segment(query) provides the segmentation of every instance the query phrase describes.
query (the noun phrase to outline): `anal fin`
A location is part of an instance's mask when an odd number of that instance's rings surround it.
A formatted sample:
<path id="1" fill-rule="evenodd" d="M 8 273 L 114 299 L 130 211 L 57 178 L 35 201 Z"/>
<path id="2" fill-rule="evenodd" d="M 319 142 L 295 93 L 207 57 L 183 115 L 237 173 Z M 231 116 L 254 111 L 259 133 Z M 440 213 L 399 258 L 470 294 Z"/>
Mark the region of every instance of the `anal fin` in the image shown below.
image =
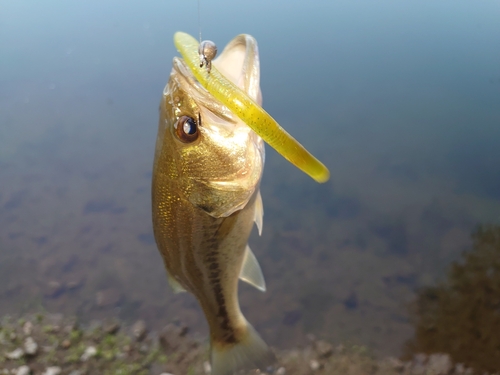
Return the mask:
<path id="1" fill-rule="evenodd" d="M 186 291 L 177 280 L 173 277 L 167 271 L 167 275 L 169 284 L 175 293 L 179 293 L 184 292 Z"/>
<path id="2" fill-rule="evenodd" d="M 262 271 L 258 262 L 255 256 L 249 246 L 247 244 L 241 271 L 239 277 L 242 280 L 255 287 L 261 291 L 266 292 L 266 287 L 264 277 Z"/>

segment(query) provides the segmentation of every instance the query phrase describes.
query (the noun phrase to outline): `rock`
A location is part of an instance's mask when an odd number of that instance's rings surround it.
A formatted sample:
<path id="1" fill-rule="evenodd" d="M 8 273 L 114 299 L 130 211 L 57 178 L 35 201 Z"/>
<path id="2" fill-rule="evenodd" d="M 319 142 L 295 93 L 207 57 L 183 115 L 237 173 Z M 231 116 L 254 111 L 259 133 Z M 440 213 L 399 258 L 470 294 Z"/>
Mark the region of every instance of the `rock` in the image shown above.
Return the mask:
<path id="1" fill-rule="evenodd" d="M 387 362 L 392 368 L 398 372 L 402 372 L 405 367 L 405 364 L 400 360 L 397 358 L 393 357 L 389 357 L 388 359 L 387 357 Z"/>
<path id="2" fill-rule="evenodd" d="M 312 334 L 310 334 L 310 333 L 306 335 L 306 337 L 309 341 L 314 342 L 316 341 L 316 336 Z"/>
<path id="3" fill-rule="evenodd" d="M 139 320 L 135 323 L 134 323 L 131 329 L 132 333 L 136 340 L 137 341 L 141 341 L 145 338 L 147 334 L 147 329 L 146 324 L 143 320 Z"/>
<path id="4" fill-rule="evenodd" d="M 453 368 L 453 364 L 449 355 L 447 354 L 438 353 L 430 355 L 428 361 L 427 366 L 431 374 L 436 375 L 446 375 L 450 373 Z"/>
<path id="5" fill-rule="evenodd" d="M 465 367 L 463 363 L 459 363 L 457 364 L 456 364 L 455 368 L 455 372 L 457 375 L 461 375 L 465 373 Z"/>
<path id="6" fill-rule="evenodd" d="M 105 307 L 116 306 L 119 304 L 123 297 L 119 290 L 118 290 L 114 288 L 109 288 L 98 291 L 96 294 L 96 302 L 97 306 L 101 307 Z"/>
<path id="7" fill-rule="evenodd" d="M 172 375 L 174 374 L 164 372 L 159 375 Z"/>
<path id="8" fill-rule="evenodd" d="M 179 326 L 172 324 L 167 324 L 161 331 L 159 335 L 159 341 L 161 346 L 167 351 L 172 352 L 178 349 L 184 340 L 183 337 L 187 335 L 188 329 L 186 326 Z"/>
<path id="9" fill-rule="evenodd" d="M 86 348 L 80 359 L 83 363 L 84 362 L 93 357 L 97 354 L 97 350 L 94 346 L 90 346 Z"/>
<path id="10" fill-rule="evenodd" d="M 44 375 L 59 375 L 61 372 L 62 371 L 61 367 L 57 366 L 53 366 L 46 368 L 46 370 L 41 374 Z"/>
<path id="11" fill-rule="evenodd" d="M 426 364 L 427 360 L 427 355 L 423 353 L 417 353 L 419 354 L 415 354 L 413 358 L 413 363 L 415 364 L 424 366 Z"/>
<path id="12" fill-rule="evenodd" d="M 426 365 L 427 359 L 427 355 L 422 353 L 421 353 L 414 355 L 414 356 L 411 368 L 411 373 L 415 375 L 424 375 L 427 371 Z"/>
<path id="13" fill-rule="evenodd" d="M 120 324 L 117 322 L 112 322 L 104 327 L 104 331 L 108 334 L 112 334 L 112 335 L 116 334 L 119 330 L 120 328 Z"/>
<path id="14" fill-rule="evenodd" d="M 61 342 L 61 347 L 64 349 L 68 349 L 71 345 L 71 341 L 68 339 L 66 339 Z"/>
<path id="15" fill-rule="evenodd" d="M 339 344 L 335 349 L 335 352 L 338 354 L 343 354 L 345 351 L 345 346 L 343 344 Z"/>
<path id="16" fill-rule="evenodd" d="M 311 370 L 316 371 L 321 367 L 320 363 L 316 360 L 311 360 L 309 363 L 309 365 L 311 369 Z"/>
<path id="17" fill-rule="evenodd" d="M 82 370 L 74 370 L 70 372 L 69 375 L 82 375 L 86 373 Z"/>
<path id="18" fill-rule="evenodd" d="M 60 313 L 52 313 L 47 315 L 46 316 L 46 321 L 54 326 L 60 327 L 62 324 L 64 319 L 64 315 Z"/>
<path id="19" fill-rule="evenodd" d="M 33 329 L 33 325 L 30 321 L 26 321 L 23 326 L 23 330 L 24 334 L 28 336 L 31 335 Z"/>
<path id="20" fill-rule="evenodd" d="M 37 354 L 38 349 L 38 345 L 31 336 L 30 336 L 26 338 L 24 344 L 24 350 L 27 355 L 33 356 Z"/>
<path id="21" fill-rule="evenodd" d="M 275 374 L 278 375 L 285 375 L 286 371 L 284 367 L 279 367 L 281 368 L 278 368 Z"/>
<path id="22" fill-rule="evenodd" d="M 76 290 L 76 289 L 80 288 L 83 284 L 83 280 L 81 279 L 79 280 L 72 280 L 66 283 L 66 288 L 70 291 Z"/>
<path id="23" fill-rule="evenodd" d="M 185 325 L 183 325 L 179 327 L 178 333 L 179 337 L 183 337 L 187 335 L 186 334 L 189 332 L 189 328 Z"/>
<path id="24" fill-rule="evenodd" d="M 15 375 L 29 375 L 31 373 L 31 369 L 28 366 L 24 365 L 16 369 Z"/>
<path id="25" fill-rule="evenodd" d="M 77 321 L 75 319 L 68 324 L 65 325 L 63 329 L 64 331 L 65 332 L 70 334 L 70 333 L 79 329 L 79 325 Z"/>
<path id="26" fill-rule="evenodd" d="M 13 351 L 5 354 L 5 357 L 9 359 L 14 360 L 19 359 L 24 356 L 24 350 L 20 348 L 18 348 Z"/>
<path id="27" fill-rule="evenodd" d="M 203 364 L 203 368 L 206 375 L 207 373 L 207 375 L 211 373 L 211 366 L 209 362 L 207 361 L 206 360 Z"/>
<path id="28" fill-rule="evenodd" d="M 316 350 L 319 358 L 325 359 L 330 357 L 333 353 L 333 349 L 332 345 L 325 341 L 321 340 L 320 340 L 315 343 Z"/>
<path id="29" fill-rule="evenodd" d="M 63 294 L 65 290 L 65 286 L 61 283 L 53 280 L 48 283 L 45 289 L 44 293 L 45 297 L 52 298 L 57 298 Z"/>

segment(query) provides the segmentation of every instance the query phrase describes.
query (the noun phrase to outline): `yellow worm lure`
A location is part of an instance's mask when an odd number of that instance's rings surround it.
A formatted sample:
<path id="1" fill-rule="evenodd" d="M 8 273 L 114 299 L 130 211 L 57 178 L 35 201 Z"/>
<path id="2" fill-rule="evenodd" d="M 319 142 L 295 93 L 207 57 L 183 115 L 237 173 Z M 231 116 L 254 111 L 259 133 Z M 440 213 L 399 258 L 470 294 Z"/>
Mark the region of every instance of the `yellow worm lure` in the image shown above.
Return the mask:
<path id="1" fill-rule="evenodd" d="M 200 56 L 198 50 L 198 41 L 188 33 L 178 32 L 174 36 L 175 45 L 195 77 L 206 90 L 235 114 L 266 142 L 286 159 L 298 168 L 320 183 L 326 182 L 329 178 L 329 172 L 327 168 L 279 125 L 271 116 L 242 90 L 221 74 L 213 65 L 210 72 L 200 66 Z"/>

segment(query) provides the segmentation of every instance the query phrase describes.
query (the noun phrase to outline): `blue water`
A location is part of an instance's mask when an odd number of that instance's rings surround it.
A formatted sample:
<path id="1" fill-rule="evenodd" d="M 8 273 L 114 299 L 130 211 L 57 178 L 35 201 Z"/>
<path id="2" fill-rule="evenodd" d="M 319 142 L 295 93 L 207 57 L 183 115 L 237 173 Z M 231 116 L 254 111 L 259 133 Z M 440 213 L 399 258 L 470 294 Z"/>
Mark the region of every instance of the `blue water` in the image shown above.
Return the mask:
<path id="1" fill-rule="evenodd" d="M 417 289 L 442 279 L 448 264 L 471 245 L 470 232 L 479 223 L 500 223 L 500 4 L 496 1 L 469 2 L 465 1 L 308 1 L 201 1 L 201 24 L 196 1 L 85 1 L 0 1 L 0 314 L 45 310 L 77 314 L 85 320 L 118 316 L 131 321 L 140 317 L 157 327 L 177 318 L 205 333 L 203 318 L 193 298 L 171 294 L 152 236 L 149 191 L 160 96 L 176 53 L 171 36 L 179 29 L 198 36 L 200 23 L 204 39 L 214 40 L 220 49 L 237 34 L 250 33 L 258 40 L 261 61 L 264 108 L 331 169 L 331 181 L 318 185 L 268 148 L 262 189 L 265 211 L 263 237 L 253 235 L 250 241 L 266 275 L 268 291 L 263 295 L 243 285 L 240 297 L 246 316 L 272 345 L 284 347 L 305 342 L 308 332 L 337 343 L 345 341 L 367 345 L 379 354 L 399 354 L 402 344 L 414 334 L 407 308 Z"/>

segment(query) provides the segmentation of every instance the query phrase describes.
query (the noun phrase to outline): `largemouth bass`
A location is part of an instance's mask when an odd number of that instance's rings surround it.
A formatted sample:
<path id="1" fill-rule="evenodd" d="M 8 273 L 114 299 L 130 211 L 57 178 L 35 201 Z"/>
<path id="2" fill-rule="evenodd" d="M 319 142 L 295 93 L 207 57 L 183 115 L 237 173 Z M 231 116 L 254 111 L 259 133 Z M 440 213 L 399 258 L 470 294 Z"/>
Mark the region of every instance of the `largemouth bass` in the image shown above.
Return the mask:
<path id="1" fill-rule="evenodd" d="M 259 188 L 264 162 L 264 148 L 263 139 L 293 164 L 319 182 L 326 182 L 329 177 L 328 169 L 292 137 L 261 107 L 260 70 L 257 43 L 250 35 L 241 35 L 232 40 L 217 59 L 212 60 L 216 48 L 211 42 L 198 47 L 197 41 L 187 34 L 178 32 L 173 39 L 184 59 L 174 58 L 172 71 L 160 104 L 160 117 L 153 170 L 152 194 L 153 224 L 156 243 L 163 258 L 170 284 L 176 292 L 187 290 L 195 295 L 205 314 L 210 332 L 212 375 L 229 375 L 240 369 L 264 368 L 275 361 L 274 355 L 241 313 L 238 300 L 238 279 L 245 281 L 265 292 L 265 282 L 259 265 L 247 243 L 254 221 L 260 234 L 262 229 L 263 209 Z M 200 54 L 208 46 L 208 55 Z"/>
<path id="2" fill-rule="evenodd" d="M 264 368 L 274 361 L 274 356 L 240 311 L 238 299 L 238 279 L 240 278 L 265 291 L 265 285 L 261 270 L 247 243 L 254 221 L 262 229 L 263 208 L 259 189 L 264 163 L 264 145 L 262 139 L 227 107 L 214 98 L 212 94 L 200 85 L 184 60 L 175 57 L 170 78 L 164 90 L 160 108 L 160 116 L 153 171 L 152 194 L 153 225 L 156 242 L 164 261 L 170 283 L 175 291 L 187 290 L 196 297 L 204 312 L 210 332 L 212 374 L 217 375 L 228 375 L 239 369 Z M 261 106 L 259 55 L 256 41 L 249 35 L 240 35 L 228 44 L 220 56 L 212 62 L 213 66 Z"/>

